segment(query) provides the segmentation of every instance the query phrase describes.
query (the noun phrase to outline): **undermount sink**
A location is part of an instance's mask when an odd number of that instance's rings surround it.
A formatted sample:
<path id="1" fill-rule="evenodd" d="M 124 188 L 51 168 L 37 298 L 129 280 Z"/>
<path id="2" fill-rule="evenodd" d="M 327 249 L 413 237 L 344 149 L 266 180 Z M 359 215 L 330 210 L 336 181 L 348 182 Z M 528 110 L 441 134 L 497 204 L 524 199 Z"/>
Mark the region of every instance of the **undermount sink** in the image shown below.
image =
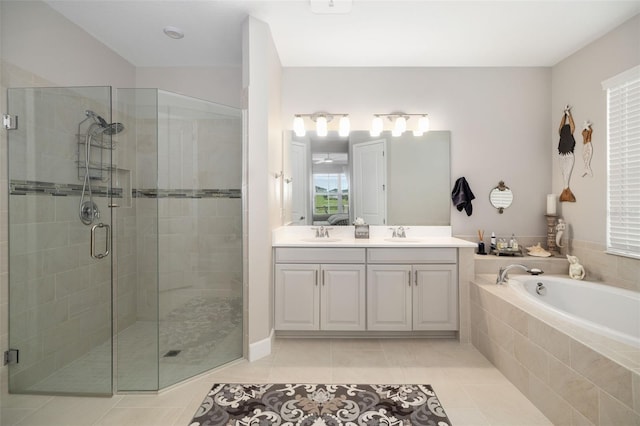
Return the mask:
<path id="1" fill-rule="evenodd" d="M 336 242 L 342 240 L 339 238 L 329 238 L 318 237 L 314 238 L 304 238 L 300 240 L 304 242 L 319 243 L 323 243 Z"/>
<path id="2" fill-rule="evenodd" d="M 391 238 L 385 238 L 384 240 L 389 242 L 392 243 L 417 243 L 421 241 L 423 241 L 419 238 L 415 238 L 397 237 L 393 237 Z"/>
<path id="3" fill-rule="evenodd" d="M 394 237 L 390 238 L 385 238 L 385 241 L 389 242 L 404 243 L 413 243 L 423 241 L 420 239 L 415 238 L 397 237 Z"/>

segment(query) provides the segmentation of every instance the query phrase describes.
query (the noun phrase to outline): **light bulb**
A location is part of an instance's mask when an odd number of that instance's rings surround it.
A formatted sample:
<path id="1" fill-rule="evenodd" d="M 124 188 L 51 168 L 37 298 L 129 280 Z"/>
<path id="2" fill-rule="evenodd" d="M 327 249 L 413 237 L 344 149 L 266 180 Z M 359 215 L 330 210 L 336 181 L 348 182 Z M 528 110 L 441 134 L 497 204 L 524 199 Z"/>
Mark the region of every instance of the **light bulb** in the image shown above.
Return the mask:
<path id="1" fill-rule="evenodd" d="M 317 136 L 322 137 L 327 136 L 328 132 L 327 122 L 327 118 L 324 116 L 318 116 L 316 119 L 316 126 Z"/>
<path id="2" fill-rule="evenodd" d="M 426 133 L 424 132 L 429 132 L 430 128 L 430 121 L 428 115 L 424 115 L 419 118 L 418 124 L 418 128 L 421 132 Z"/>
<path id="3" fill-rule="evenodd" d="M 392 136 L 397 137 L 399 136 L 406 131 L 407 123 L 406 124 L 406 119 L 404 116 L 400 116 L 396 118 L 396 119 L 393 131 L 392 132 Z"/>
<path id="4" fill-rule="evenodd" d="M 374 118 L 372 121 L 372 126 L 370 132 L 370 136 L 375 137 L 380 136 L 383 130 L 383 121 L 381 117 L 379 116 L 374 116 Z"/>
<path id="5" fill-rule="evenodd" d="M 295 116 L 293 122 L 293 129 L 297 137 L 304 137 L 306 132 L 305 129 L 303 117 L 299 116 Z"/>
<path id="6" fill-rule="evenodd" d="M 339 136 L 343 137 L 347 137 L 349 135 L 350 131 L 350 122 L 349 117 L 345 115 L 340 118 L 339 125 Z"/>

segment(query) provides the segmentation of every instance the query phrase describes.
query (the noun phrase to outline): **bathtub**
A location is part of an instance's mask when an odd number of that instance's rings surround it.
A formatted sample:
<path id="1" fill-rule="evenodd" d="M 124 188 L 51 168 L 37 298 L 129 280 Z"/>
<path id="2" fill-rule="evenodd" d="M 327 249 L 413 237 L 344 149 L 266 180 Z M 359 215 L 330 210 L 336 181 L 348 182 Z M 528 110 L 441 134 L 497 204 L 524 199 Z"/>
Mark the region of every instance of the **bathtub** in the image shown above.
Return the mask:
<path id="1" fill-rule="evenodd" d="M 507 284 L 516 290 L 517 294 L 557 314 L 569 319 L 579 326 L 634 347 L 640 348 L 640 293 L 595 283 L 575 280 L 558 276 L 538 276 L 512 275 Z"/>

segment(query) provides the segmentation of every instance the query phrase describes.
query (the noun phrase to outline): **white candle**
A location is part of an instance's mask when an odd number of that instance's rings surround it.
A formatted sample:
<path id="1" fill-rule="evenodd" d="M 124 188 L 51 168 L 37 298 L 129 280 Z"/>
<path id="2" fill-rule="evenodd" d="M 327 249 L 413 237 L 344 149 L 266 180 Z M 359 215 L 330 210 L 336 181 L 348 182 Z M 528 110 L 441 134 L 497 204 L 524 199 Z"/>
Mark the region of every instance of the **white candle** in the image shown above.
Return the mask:
<path id="1" fill-rule="evenodd" d="M 547 197 L 547 201 L 546 214 L 549 215 L 556 215 L 556 195 L 554 194 L 548 194 Z"/>

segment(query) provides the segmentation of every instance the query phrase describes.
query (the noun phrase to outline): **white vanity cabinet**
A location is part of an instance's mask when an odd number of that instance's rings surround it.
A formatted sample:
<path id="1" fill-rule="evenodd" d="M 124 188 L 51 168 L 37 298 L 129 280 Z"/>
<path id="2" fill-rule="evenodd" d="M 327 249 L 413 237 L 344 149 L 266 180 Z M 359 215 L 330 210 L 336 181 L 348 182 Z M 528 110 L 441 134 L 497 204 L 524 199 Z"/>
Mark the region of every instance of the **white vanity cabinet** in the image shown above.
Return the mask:
<path id="1" fill-rule="evenodd" d="M 367 329 L 382 331 L 451 331 L 458 330 L 458 289 L 456 248 L 373 248 L 368 250 L 367 267 Z"/>
<path id="2" fill-rule="evenodd" d="M 365 330 L 366 307 L 365 290 L 366 286 L 365 271 L 365 250 L 356 248 L 307 248 L 303 249 L 289 248 L 277 248 L 275 252 L 275 330 L 311 330 L 356 331 Z"/>

